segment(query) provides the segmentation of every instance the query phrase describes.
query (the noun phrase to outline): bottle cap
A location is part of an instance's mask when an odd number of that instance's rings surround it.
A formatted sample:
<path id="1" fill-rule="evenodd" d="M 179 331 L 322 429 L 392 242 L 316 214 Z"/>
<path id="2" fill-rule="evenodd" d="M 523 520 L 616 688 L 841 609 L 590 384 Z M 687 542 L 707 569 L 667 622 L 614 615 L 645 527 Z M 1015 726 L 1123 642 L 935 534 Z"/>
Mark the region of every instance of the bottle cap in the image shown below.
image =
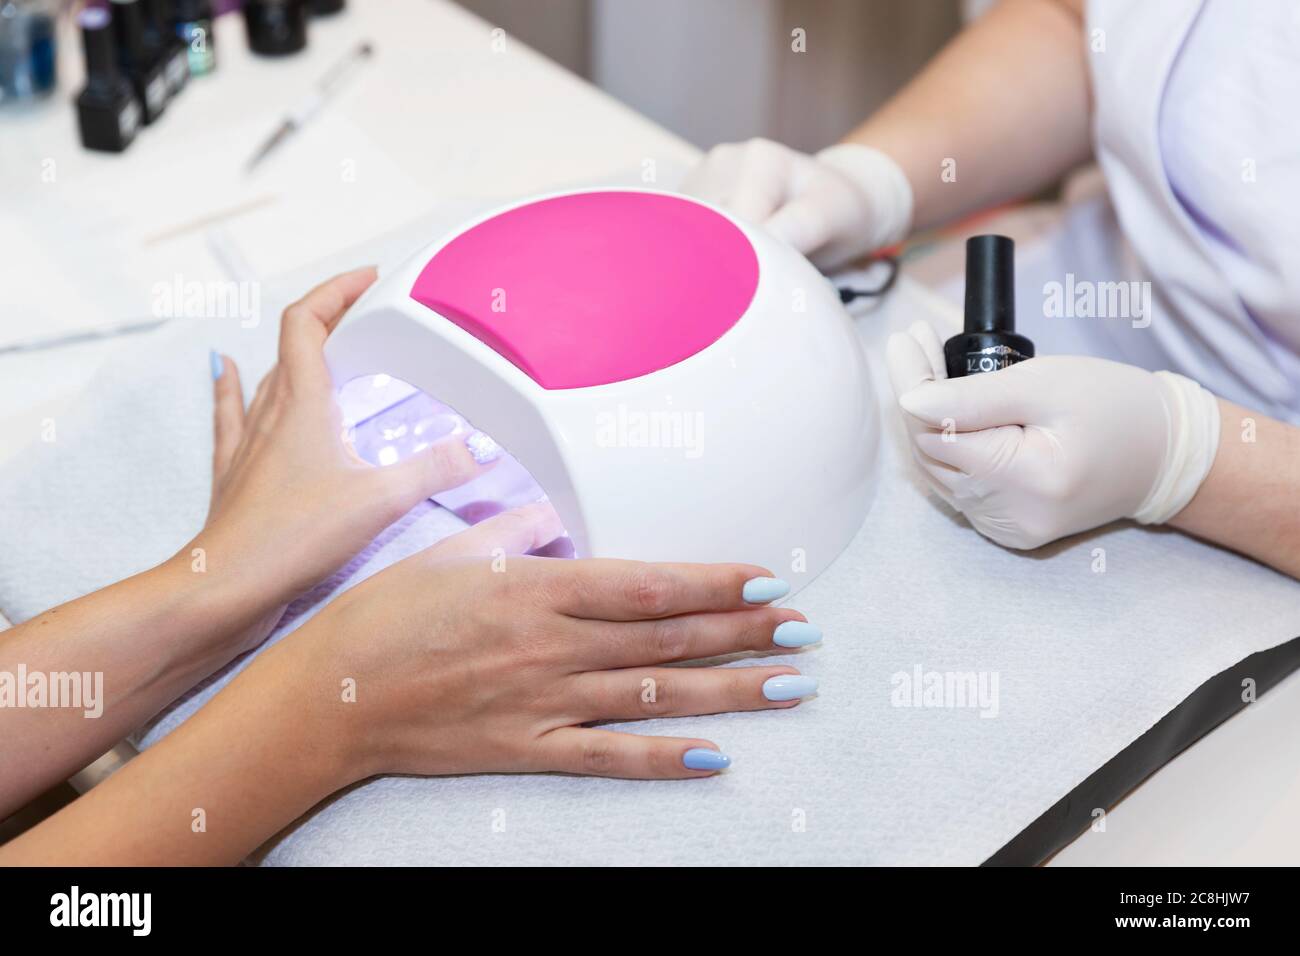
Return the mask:
<path id="1" fill-rule="evenodd" d="M 988 234 L 971 237 L 966 241 L 966 266 L 964 320 L 964 332 L 1015 332 L 1014 261 L 1014 242 L 1009 237 Z"/>
<path id="2" fill-rule="evenodd" d="M 211 19 L 213 15 L 211 3 L 206 0 L 174 0 L 172 14 L 174 22 L 182 22 L 187 23 L 204 19 Z"/>
<path id="3" fill-rule="evenodd" d="M 145 26 L 143 12 L 138 0 L 111 0 L 112 19 L 120 54 L 126 64 L 130 66 L 143 66 L 147 59 L 145 39 Z"/>
<path id="4" fill-rule="evenodd" d="M 78 23 L 81 28 L 86 62 L 86 73 L 89 80 L 93 81 L 97 79 L 116 76 L 118 72 L 115 54 L 114 38 L 111 27 L 111 20 L 108 10 L 98 7 L 83 9 L 78 16 Z"/>
<path id="5" fill-rule="evenodd" d="M 258 54 L 279 55 L 297 52 L 305 47 L 307 40 L 307 10 L 305 0 L 247 0 L 244 6 L 244 12 L 250 48 Z"/>

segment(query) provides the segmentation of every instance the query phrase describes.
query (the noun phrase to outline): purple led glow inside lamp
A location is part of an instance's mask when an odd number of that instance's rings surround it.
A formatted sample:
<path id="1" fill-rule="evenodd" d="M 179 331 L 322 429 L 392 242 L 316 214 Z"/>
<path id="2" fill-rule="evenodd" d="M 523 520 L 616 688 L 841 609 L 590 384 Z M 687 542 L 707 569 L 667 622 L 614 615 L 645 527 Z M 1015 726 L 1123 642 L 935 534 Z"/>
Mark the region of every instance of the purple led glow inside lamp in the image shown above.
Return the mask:
<path id="1" fill-rule="evenodd" d="M 451 435 L 464 435 L 467 447 L 480 464 L 496 461 L 494 467 L 468 483 L 433 496 L 432 500 L 472 525 L 501 512 L 545 499 L 545 492 L 522 465 L 489 436 L 475 428 L 452 409 L 406 383 L 384 374 L 356 379 L 345 384 L 338 394 L 350 440 L 359 458 L 378 466 L 393 464 Z M 572 539 L 564 535 L 531 553 L 551 557 L 574 557 Z"/>

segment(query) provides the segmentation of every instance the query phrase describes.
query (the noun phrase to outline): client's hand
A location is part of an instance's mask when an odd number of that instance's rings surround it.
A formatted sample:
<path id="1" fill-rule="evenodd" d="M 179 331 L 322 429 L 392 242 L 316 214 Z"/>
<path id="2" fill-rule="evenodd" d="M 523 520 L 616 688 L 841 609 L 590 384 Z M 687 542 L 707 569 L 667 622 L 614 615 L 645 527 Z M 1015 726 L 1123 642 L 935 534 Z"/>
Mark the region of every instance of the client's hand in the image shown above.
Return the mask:
<path id="1" fill-rule="evenodd" d="M 648 564 L 613 560 L 565 560 L 523 556 L 558 533 L 558 519 L 547 503 L 540 503 L 493 517 L 379 573 L 341 595 L 293 634 L 264 652 L 186 722 L 68 808 L 0 848 L 0 864 L 173 865 L 235 863 L 330 793 L 377 773 L 442 774 L 551 771 L 631 778 L 707 777 L 731 763 L 710 740 L 621 733 L 584 726 L 590 722 L 794 707 L 817 685 L 788 666 L 664 667 L 666 663 L 801 646 L 818 640 L 821 634 L 794 610 L 762 606 L 788 590 L 761 568 L 745 565 Z M 219 824 L 198 837 L 190 825 L 197 807 Z"/>
<path id="2" fill-rule="evenodd" d="M 817 685 L 790 666 L 664 667 L 666 663 L 808 644 L 821 636 L 796 610 L 758 606 L 787 590 L 762 568 L 745 565 L 650 564 L 615 560 L 569 560 L 514 556 L 555 535 L 553 512 L 544 503 L 498 516 L 399 563 L 343 594 L 298 632 L 267 653 L 246 675 L 270 687 L 290 687 L 298 714 L 316 738 L 300 746 L 304 753 L 342 747 L 340 785 L 377 773 L 439 774 L 554 771 L 631 778 L 692 777 L 722 770 L 730 761 L 708 740 L 645 736 L 584 727 L 590 722 L 793 707 Z"/>
<path id="3" fill-rule="evenodd" d="M 492 464 L 478 465 L 461 438 L 450 437 L 399 463 L 381 469 L 361 461 L 343 439 L 342 419 L 322 351 L 326 339 L 348 308 L 375 279 L 375 271 L 367 267 L 327 281 L 287 308 L 282 318 L 278 363 L 260 384 L 246 412 L 237 370 L 231 359 L 212 356 L 216 390 L 213 493 L 207 525 L 182 555 L 201 547 L 206 576 L 227 598 L 221 612 L 239 617 L 239 650 L 256 645 L 274 624 L 285 604 L 338 569 L 390 524 L 426 497 L 469 481 Z"/>

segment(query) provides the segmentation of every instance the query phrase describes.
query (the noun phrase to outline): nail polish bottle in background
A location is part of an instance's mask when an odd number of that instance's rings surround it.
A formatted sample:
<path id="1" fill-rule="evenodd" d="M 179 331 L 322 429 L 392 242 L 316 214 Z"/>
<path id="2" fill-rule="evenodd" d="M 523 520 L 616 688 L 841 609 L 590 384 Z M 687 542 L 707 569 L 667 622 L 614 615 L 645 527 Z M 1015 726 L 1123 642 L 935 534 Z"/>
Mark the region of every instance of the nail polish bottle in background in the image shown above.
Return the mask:
<path id="1" fill-rule="evenodd" d="M 54 18 L 58 8 L 49 0 L 0 0 L 0 105 L 37 98 L 49 93 L 55 87 L 56 67 Z"/>
<path id="2" fill-rule="evenodd" d="M 120 72 L 109 12 L 103 8 L 87 8 L 77 17 L 82 33 L 86 65 L 87 84 L 76 99 L 79 131 L 82 143 L 88 149 L 120 153 L 132 142 L 141 123 L 141 109 L 130 83 Z"/>
<path id="3" fill-rule="evenodd" d="M 143 123 L 148 125 L 158 118 L 165 108 L 168 94 L 165 67 L 155 48 L 151 48 L 146 42 L 144 16 L 139 0 L 111 0 L 112 19 L 119 61 L 134 89 L 141 106 Z"/>
<path id="4" fill-rule="evenodd" d="M 185 46 L 170 28 L 171 14 L 171 0 L 142 0 L 147 44 L 155 48 L 164 65 L 164 73 L 167 83 L 169 99 L 175 97 L 183 88 L 190 76 L 186 50 Z"/>
<path id="5" fill-rule="evenodd" d="M 996 235 L 982 235 L 969 238 L 966 244 L 966 273 L 964 331 L 948 340 L 943 346 L 948 378 L 996 371 L 1034 356 L 1034 345 L 1028 338 L 1015 333 L 1014 271 L 1014 242 L 1008 237 Z"/>
<path id="6" fill-rule="evenodd" d="M 259 54 L 275 56 L 299 52 L 305 47 L 307 39 L 307 0 L 245 0 L 244 13 L 250 49 Z"/>
<path id="7" fill-rule="evenodd" d="M 213 12 L 210 0 L 172 0 L 172 29 L 186 48 L 191 76 L 205 75 L 213 71 L 216 65 L 213 31 Z"/>
<path id="8" fill-rule="evenodd" d="M 309 7 L 311 15 L 321 16 L 334 14 L 342 11 L 345 7 L 345 0 L 309 0 Z"/>

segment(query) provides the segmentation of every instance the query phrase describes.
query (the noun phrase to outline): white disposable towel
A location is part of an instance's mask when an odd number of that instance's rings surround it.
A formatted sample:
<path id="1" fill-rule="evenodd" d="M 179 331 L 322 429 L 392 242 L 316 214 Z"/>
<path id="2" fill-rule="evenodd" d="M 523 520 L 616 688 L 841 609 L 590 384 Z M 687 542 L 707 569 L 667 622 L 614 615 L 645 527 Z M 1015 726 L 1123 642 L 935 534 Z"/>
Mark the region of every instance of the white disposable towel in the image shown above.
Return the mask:
<path id="1" fill-rule="evenodd" d="M 821 681 L 820 695 L 791 710 L 619 724 L 622 731 L 711 737 L 736 761 L 728 772 L 707 780 L 636 782 L 553 775 L 378 779 L 348 790 L 290 828 L 258 856 L 270 864 L 605 864 L 980 863 L 1213 675 L 1251 654 L 1300 635 L 1300 585 L 1257 564 L 1172 532 L 1117 525 L 1025 555 L 993 546 L 924 492 L 907 466 L 897 414 L 879 359 L 884 337 L 921 316 L 952 322 L 934 298 L 904 280 L 885 307 L 857 319 L 872 361 L 886 432 L 877 500 L 852 546 L 794 602 L 826 635 L 824 646 L 761 659 L 795 664 Z M 140 340 L 133 354 L 102 373 L 57 437 L 0 473 L 0 610 L 20 619 L 165 558 L 199 526 L 208 494 L 210 392 L 206 351 L 210 343 L 237 357 L 249 389 L 272 358 L 274 331 L 171 328 Z M 460 527 L 447 512 L 427 504 L 388 531 L 366 555 L 297 606 L 277 637 L 309 615 L 320 598 Z M 928 706 L 902 684 L 917 674 L 971 674 L 996 696 L 980 707 Z M 229 677 L 227 672 L 166 712 L 141 737 L 146 748 L 192 713 Z"/>

